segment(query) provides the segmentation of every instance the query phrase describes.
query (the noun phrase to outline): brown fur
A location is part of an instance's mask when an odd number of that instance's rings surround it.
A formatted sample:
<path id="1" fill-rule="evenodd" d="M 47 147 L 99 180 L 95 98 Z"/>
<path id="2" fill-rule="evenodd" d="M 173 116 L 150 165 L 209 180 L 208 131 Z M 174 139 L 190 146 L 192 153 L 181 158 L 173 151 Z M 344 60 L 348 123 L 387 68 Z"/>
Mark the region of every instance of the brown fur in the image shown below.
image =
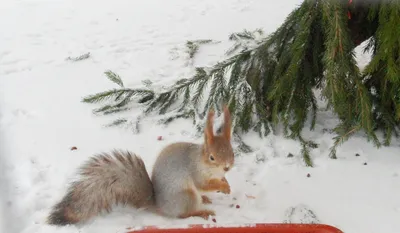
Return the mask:
<path id="1" fill-rule="evenodd" d="M 206 124 L 204 138 L 205 136 L 205 142 L 203 146 L 203 162 L 210 166 L 221 167 L 225 172 L 229 171 L 234 162 L 234 155 L 231 144 L 231 117 L 228 109 L 225 105 L 224 110 L 224 121 L 223 130 L 221 135 L 214 135 L 213 130 L 213 123 L 214 111 L 212 110 L 209 111 Z M 209 159 L 211 154 L 213 156 L 214 160 Z"/>
<path id="2" fill-rule="evenodd" d="M 212 203 L 211 199 L 207 196 L 205 195 L 200 196 L 202 197 L 202 203 L 205 204 L 212 204 Z"/>
<path id="3" fill-rule="evenodd" d="M 231 140 L 231 116 L 229 110 L 227 106 L 224 106 L 224 121 L 223 134 L 226 140 L 229 141 Z"/>
<path id="4" fill-rule="evenodd" d="M 65 225 L 87 220 L 103 211 L 110 212 L 114 204 L 129 205 L 138 208 L 152 205 L 154 201 L 152 185 L 144 164 L 141 158 L 127 151 L 114 151 L 109 154 L 104 153 L 93 157 L 80 168 L 81 179 L 71 184 L 66 194 L 60 202 L 54 206 L 48 218 L 48 223 L 56 225 Z"/>
<path id="5" fill-rule="evenodd" d="M 230 192 L 230 187 L 227 181 L 222 179 L 213 179 L 209 180 L 199 189 L 205 192 L 217 191 L 221 191 L 222 193 L 229 194 Z"/>
<path id="6" fill-rule="evenodd" d="M 190 197 L 192 201 L 190 202 L 194 204 L 193 205 L 189 205 L 187 210 L 185 211 L 186 213 L 180 215 L 179 218 L 197 217 L 201 217 L 207 220 L 209 215 L 215 215 L 215 212 L 211 210 L 205 210 L 207 209 L 201 210 L 196 210 L 195 207 L 197 205 L 196 200 L 196 192 L 192 189 L 188 189 L 184 191 L 187 193 L 188 197 Z"/>
<path id="7" fill-rule="evenodd" d="M 199 210 L 195 211 L 183 214 L 178 217 L 182 218 L 195 217 L 200 217 L 206 219 L 204 220 L 208 220 L 209 216 L 215 216 L 215 212 L 211 210 Z"/>
<path id="8" fill-rule="evenodd" d="M 205 144 L 210 145 L 214 143 L 214 135 L 213 131 L 214 117 L 215 114 L 213 110 L 211 108 L 208 113 L 207 118 L 205 129 L 205 135 L 204 133 L 205 139 Z"/>

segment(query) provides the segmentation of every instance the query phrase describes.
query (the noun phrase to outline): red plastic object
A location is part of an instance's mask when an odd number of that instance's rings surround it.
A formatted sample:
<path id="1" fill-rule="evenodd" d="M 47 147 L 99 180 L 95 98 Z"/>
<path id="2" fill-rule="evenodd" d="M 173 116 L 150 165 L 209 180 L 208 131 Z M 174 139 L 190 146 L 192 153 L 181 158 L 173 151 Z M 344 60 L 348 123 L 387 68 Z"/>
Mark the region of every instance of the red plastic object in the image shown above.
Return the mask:
<path id="1" fill-rule="evenodd" d="M 250 224 L 239 226 L 229 226 L 207 225 L 195 224 L 197 225 L 189 225 L 188 228 L 158 228 L 155 226 L 150 226 L 143 229 L 131 231 L 127 233 L 196 233 L 261 233 L 343 233 L 342 231 L 332 226 L 323 224 L 283 224 Z"/>

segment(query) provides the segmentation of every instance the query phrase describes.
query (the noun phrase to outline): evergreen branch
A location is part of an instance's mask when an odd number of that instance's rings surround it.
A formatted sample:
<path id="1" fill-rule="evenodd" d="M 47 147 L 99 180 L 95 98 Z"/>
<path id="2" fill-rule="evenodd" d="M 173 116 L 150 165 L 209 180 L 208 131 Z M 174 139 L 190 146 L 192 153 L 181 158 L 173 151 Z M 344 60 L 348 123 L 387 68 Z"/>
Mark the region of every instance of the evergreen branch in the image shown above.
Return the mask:
<path id="1" fill-rule="evenodd" d="M 198 51 L 201 44 L 207 44 L 213 42 L 213 40 L 197 40 L 193 41 L 187 41 L 186 44 L 188 54 L 190 59 L 194 58 L 195 55 Z"/>
<path id="2" fill-rule="evenodd" d="M 254 127 L 254 130 L 259 133 L 259 137 L 266 136 L 270 133 L 270 114 L 266 108 L 265 110 L 265 104 L 259 101 L 256 101 L 255 110 L 256 110 L 256 114 L 259 120 Z"/>
<path id="3" fill-rule="evenodd" d="M 139 115 L 135 120 L 130 122 L 130 124 L 132 127 L 132 132 L 135 134 L 139 134 L 141 129 L 141 127 L 142 115 Z"/>
<path id="4" fill-rule="evenodd" d="M 169 117 L 159 120 L 159 124 L 164 124 L 166 125 L 177 119 L 187 119 L 191 118 L 193 122 L 194 125 L 195 123 L 195 114 L 194 110 L 189 110 L 182 113 L 179 113 Z"/>
<path id="5" fill-rule="evenodd" d="M 298 135 L 298 138 L 300 142 L 302 147 L 301 152 L 303 159 L 304 163 L 309 167 L 313 167 L 314 166 L 310 155 L 310 148 L 317 148 L 318 146 L 317 144 L 311 141 L 307 141 L 302 138 L 302 136 Z"/>
<path id="6" fill-rule="evenodd" d="M 305 143 L 301 143 L 302 147 L 301 153 L 303 156 L 303 161 L 305 162 L 306 166 L 311 167 L 313 167 L 314 166 L 310 155 L 310 151 L 308 147 Z"/>
<path id="7" fill-rule="evenodd" d="M 243 70 L 243 66 L 245 61 L 247 60 L 246 57 L 242 56 L 240 57 L 238 57 L 236 61 L 232 66 L 231 72 L 228 84 L 229 89 L 230 87 L 230 92 L 231 92 L 236 88 L 239 81 L 241 77 Z"/>
<path id="8" fill-rule="evenodd" d="M 93 110 L 94 113 L 98 113 L 107 111 L 108 110 L 113 108 L 113 106 L 111 105 L 104 105 L 104 106 Z"/>
<path id="9" fill-rule="evenodd" d="M 251 54 L 253 50 L 245 50 L 247 51 L 242 51 L 242 52 L 227 59 L 221 62 L 219 62 L 215 65 L 212 68 L 209 72 L 209 75 L 211 75 L 214 73 L 220 71 L 218 70 L 226 69 L 230 67 L 243 57 L 247 57 Z"/>
<path id="10" fill-rule="evenodd" d="M 106 125 L 106 127 L 110 127 L 119 126 L 123 124 L 127 123 L 127 120 L 123 118 L 119 118 L 121 119 L 117 119 L 112 122 L 111 123 Z"/>
<path id="11" fill-rule="evenodd" d="M 316 97 L 313 94 L 311 98 L 312 100 L 312 113 L 311 111 L 312 115 L 312 119 L 310 127 L 310 130 L 314 130 L 315 128 L 316 121 L 317 115 L 317 111 L 318 109 Z"/>
<path id="12" fill-rule="evenodd" d="M 218 98 L 221 92 L 223 92 L 223 87 L 221 84 L 222 81 L 223 83 L 224 75 L 224 70 L 222 69 L 214 73 L 213 78 L 213 82 L 212 82 L 210 91 L 209 96 L 206 102 L 203 112 L 204 115 L 212 105 L 213 104 L 217 103 L 219 99 Z"/>
<path id="13" fill-rule="evenodd" d="M 142 103 L 140 104 L 147 103 L 149 101 L 153 100 L 155 96 L 155 95 L 154 93 L 150 93 L 146 95 L 144 95 L 140 100 L 139 98 L 138 103 Z"/>
<path id="14" fill-rule="evenodd" d="M 175 117 L 168 117 L 168 121 L 183 117 L 187 111 L 193 111 L 193 119 L 198 116 L 202 119 L 205 112 L 212 108 L 219 110 L 221 102 L 227 102 L 233 117 L 232 127 L 235 134 L 253 129 L 262 137 L 273 131 L 280 121 L 284 123 L 285 135 L 301 142 L 303 159 L 307 166 L 312 166 L 310 151 L 317 146 L 314 142 L 304 140 L 300 135 L 307 119 L 311 118 L 310 130 L 315 128 L 318 107 L 314 89 L 320 89 L 328 105 L 339 118 L 340 123 L 335 129 L 337 135 L 329 157 L 335 158 L 338 145 L 360 130 L 364 130 L 368 140 L 372 140 L 378 148 L 380 144 L 375 132 L 382 129 L 385 135 L 384 144 L 389 145 L 392 135 L 397 136 L 400 119 L 400 33 L 399 21 L 400 4 L 391 6 L 382 2 L 371 7 L 349 8 L 347 1 L 307 0 L 289 14 L 281 26 L 271 34 L 264 38 L 258 37 L 255 32 L 246 31 L 230 35 L 230 39 L 235 45 L 227 51 L 227 58 L 208 68 L 198 68 L 192 77 L 181 79 L 165 91 L 157 92 L 144 90 L 121 88 L 95 94 L 84 98 L 83 102 L 96 103 L 108 100 L 114 101 L 94 110 L 100 113 L 108 113 L 127 109 L 134 96 L 139 96 L 139 103 L 147 106 L 145 114 L 158 109 L 160 115 L 176 109 Z M 372 60 L 361 73 L 355 60 L 354 47 L 364 40 L 370 38 L 366 49 L 373 50 Z M 201 43 L 187 42 L 189 56 L 193 58 Z M 111 76 L 110 80 L 123 87 L 122 79 Z M 202 132 L 202 123 L 194 121 L 195 127 Z M 354 17 L 350 19 L 346 16 L 349 9 Z M 204 97 L 206 88 L 210 92 Z"/>
<path id="15" fill-rule="evenodd" d="M 340 135 L 332 148 L 330 155 L 331 158 L 336 158 L 336 148 L 340 141 L 347 140 L 349 134 L 353 134 L 355 130 L 363 129 L 367 134 L 369 139 L 372 138 L 376 146 L 380 145 L 373 128 L 373 117 L 372 112 L 371 97 L 361 80 L 360 74 L 354 58 L 353 50 L 354 46 L 351 41 L 347 27 L 347 20 L 344 15 L 347 9 L 338 3 L 328 1 L 323 3 L 324 12 L 324 16 L 328 23 L 326 33 L 326 47 L 328 48 L 324 56 L 324 61 L 327 68 L 327 86 L 330 90 L 325 92 L 342 122 L 339 128 L 351 128 L 350 133 L 343 133 Z M 331 16 L 331 20 L 327 19 Z"/>
<path id="16" fill-rule="evenodd" d="M 249 31 L 245 29 L 241 32 L 237 33 L 233 33 L 229 36 L 229 40 L 237 41 L 240 40 L 255 40 L 255 36 L 254 33 Z M 255 32 L 259 32 L 261 31 L 257 31 Z"/>
<path id="17" fill-rule="evenodd" d="M 235 52 L 239 50 L 239 48 L 243 47 L 244 46 L 240 43 L 235 43 L 228 51 L 227 50 L 225 54 L 229 56 L 233 54 Z"/>
<path id="18" fill-rule="evenodd" d="M 333 159 L 337 159 L 336 150 L 339 145 L 342 144 L 349 139 L 349 137 L 355 133 L 359 130 L 359 128 L 358 126 L 348 129 L 347 128 L 345 125 L 342 124 L 338 126 L 334 129 L 337 133 L 339 132 L 343 132 L 334 138 L 334 143 L 330 150 L 330 152 L 329 157 Z"/>
<path id="19" fill-rule="evenodd" d="M 168 98 L 160 108 L 159 113 L 160 115 L 161 113 L 161 115 L 166 113 L 166 112 L 170 107 L 177 99 L 178 97 L 178 93 L 179 95 L 178 91 L 175 91 L 171 93 Z"/>
<path id="20" fill-rule="evenodd" d="M 376 117 L 374 125 L 383 128 L 385 136 L 384 143 L 386 146 L 390 144 L 392 133 L 397 134 L 397 129 L 400 121 L 399 120 L 397 110 L 397 101 L 394 97 L 400 88 L 400 64 L 399 60 L 400 54 L 400 31 L 397 26 L 398 21 L 397 16 L 400 11 L 400 4 L 390 4 L 384 3 L 374 7 L 371 11 L 369 16 L 371 21 L 378 18 L 379 24 L 376 32 L 376 36 L 370 40 L 368 46 L 374 49 L 371 62 L 365 67 L 363 77 L 369 80 L 365 83 L 379 92 L 381 94 L 375 94 L 374 98 L 375 112 L 374 114 Z M 376 145 L 378 144 L 377 139 L 373 138 Z"/>
<path id="21" fill-rule="evenodd" d="M 122 97 L 123 96 L 127 93 L 125 92 L 121 92 L 120 94 L 115 97 L 114 101 L 119 101 Z"/>
<path id="22" fill-rule="evenodd" d="M 209 80 L 205 79 L 201 81 L 197 86 L 196 92 L 194 94 L 192 99 L 193 105 L 197 107 L 199 104 L 203 96 L 203 92 L 206 85 Z"/>
<path id="23" fill-rule="evenodd" d="M 243 153 L 249 153 L 253 152 L 253 150 L 250 146 L 246 144 L 240 136 L 239 134 L 235 133 L 232 135 L 234 136 L 234 140 L 239 144 L 238 147 L 239 151 Z"/>
<path id="24" fill-rule="evenodd" d="M 105 72 L 105 74 L 109 80 L 115 83 L 121 87 L 122 89 L 124 86 L 123 81 L 121 79 L 119 75 L 109 70 Z"/>
<path id="25" fill-rule="evenodd" d="M 257 36 L 256 34 L 262 35 L 263 33 L 264 32 L 260 29 L 254 30 L 256 31 L 251 32 L 247 30 L 243 30 L 243 32 L 236 33 L 232 33 L 229 37 L 229 40 L 235 41 L 235 43 L 230 49 L 229 48 L 225 54 L 229 56 L 233 54 L 235 52 L 239 50 L 239 48 L 242 48 L 242 51 L 245 51 L 255 47 L 256 46 L 260 43 L 261 43 L 262 39 L 261 40 L 257 40 Z"/>
<path id="26" fill-rule="evenodd" d="M 207 74 L 203 68 L 197 68 L 194 76 L 190 79 L 181 79 L 176 82 L 174 86 L 167 91 L 160 93 L 157 97 L 153 97 L 148 104 L 148 106 L 144 113 L 148 114 L 156 109 L 160 109 L 160 114 L 166 113 L 172 104 L 173 104 L 177 101 L 178 97 L 181 93 L 189 92 L 192 87 L 198 85 L 198 93 L 196 93 L 197 100 L 199 100 L 204 89 L 205 85 L 211 78 Z M 183 104 L 185 106 L 181 106 L 181 110 L 188 104 L 188 100 L 186 95 Z"/>
<path id="27" fill-rule="evenodd" d="M 113 108 L 103 112 L 104 115 L 106 115 L 122 112 L 127 111 L 131 109 L 131 108 L 126 107 L 124 108 Z"/>
<path id="28" fill-rule="evenodd" d="M 191 90 L 189 86 L 185 88 L 184 94 L 183 98 L 184 96 L 184 99 L 181 105 L 181 106 L 178 111 L 181 112 L 190 102 L 190 90 Z"/>
<path id="29" fill-rule="evenodd" d="M 254 104 L 252 91 L 249 87 L 248 83 L 244 80 L 240 83 L 239 88 L 239 94 L 237 98 L 239 99 L 241 108 L 239 113 L 238 114 L 237 119 L 238 117 L 238 123 L 240 127 L 243 132 L 248 132 L 252 125 L 253 108 Z"/>
<path id="30" fill-rule="evenodd" d="M 149 87 L 153 84 L 151 80 L 147 79 L 146 80 L 142 80 L 142 84 L 146 86 L 147 88 L 151 88 Z"/>
<path id="31" fill-rule="evenodd" d="M 98 93 L 93 95 L 89 95 L 83 98 L 81 102 L 88 103 L 97 103 L 105 101 L 115 97 L 115 98 L 120 97 L 121 94 L 128 94 L 132 93 L 132 95 L 130 96 L 137 95 L 142 96 L 147 95 L 155 93 L 154 92 L 150 90 L 140 89 L 133 89 L 124 88 L 120 89 L 114 89 Z"/>
<path id="32" fill-rule="evenodd" d="M 166 92 L 158 94 L 158 96 L 149 103 L 148 103 L 147 107 L 145 111 L 145 114 L 147 114 L 153 111 L 157 108 L 161 107 L 167 102 L 171 95 L 172 91 L 167 91 L 169 92 Z"/>
<path id="33" fill-rule="evenodd" d="M 86 53 L 80 56 L 76 57 L 67 57 L 66 60 L 77 61 L 85 60 L 89 58 L 90 58 L 90 52 L 89 52 L 87 53 Z"/>
<path id="34" fill-rule="evenodd" d="M 89 103 L 96 103 L 101 102 L 105 100 L 109 99 L 113 97 L 117 97 L 118 96 L 126 90 L 121 90 L 114 89 L 98 93 L 93 95 L 89 95 L 83 98 L 82 102 Z"/>
<path id="35" fill-rule="evenodd" d="M 199 45 L 195 44 L 191 41 L 187 41 L 186 46 L 188 50 L 189 58 L 193 58 L 194 56 L 197 52 L 199 48 Z"/>

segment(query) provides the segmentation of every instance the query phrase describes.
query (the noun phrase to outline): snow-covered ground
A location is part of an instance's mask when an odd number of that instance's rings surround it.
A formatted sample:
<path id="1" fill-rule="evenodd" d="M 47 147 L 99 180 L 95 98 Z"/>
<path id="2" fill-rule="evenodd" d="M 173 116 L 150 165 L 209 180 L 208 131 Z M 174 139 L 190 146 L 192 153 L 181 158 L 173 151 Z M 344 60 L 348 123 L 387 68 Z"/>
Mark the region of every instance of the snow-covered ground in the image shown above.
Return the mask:
<path id="1" fill-rule="evenodd" d="M 219 45 L 203 46 L 195 61 L 195 65 L 211 64 L 221 58 L 225 49 L 230 45 L 227 41 L 229 33 L 262 28 L 266 33 L 274 31 L 301 0 L 274 1 L 270 0 L 152 0 L 140 1 L 118 0 L 2 0 L 0 7 L 0 127 L 0 232 L 46 232 L 124 232 L 127 228 L 148 225 L 169 226 L 208 222 L 199 218 L 172 220 L 128 208 L 117 207 L 111 214 L 100 216 L 81 226 L 54 227 L 46 225 L 45 219 L 50 209 L 63 195 L 78 166 L 93 154 L 115 148 L 128 149 L 141 155 L 150 170 L 158 151 L 166 144 L 176 141 L 189 141 L 200 142 L 202 138 L 195 137 L 195 130 L 189 121 L 180 120 L 167 127 L 155 124 L 155 118 L 145 121 L 141 134 L 134 134 L 128 129 L 102 127 L 117 116 L 97 117 L 90 112 L 95 106 L 79 102 L 83 96 L 115 87 L 104 75 L 104 71 L 110 69 L 122 76 L 126 86 L 135 87 L 147 78 L 158 84 L 167 84 L 190 73 L 194 67 L 187 63 L 184 51 L 186 40 L 211 39 L 222 41 Z M 315 168 L 304 167 L 299 156 L 300 148 L 297 142 L 285 139 L 280 135 L 261 140 L 254 134 L 245 135 L 244 140 L 256 150 L 252 153 L 240 155 L 237 159 L 236 166 L 227 176 L 233 191 L 231 195 L 215 194 L 213 206 L 217 213 L 216 220 L 220 224 L 299 222 L 318 222 L 333 225 L 348 233 L 400 233 L 400 143 L 396 142 L 390 147 L 376 149 L 361 136 L 354 137 L 338 149 L 338 160 L 328 159 L 333 136 L 322 129 L 334 127 L 337 122 L 330 112 L 320 110 L 315 132 L 305 131 L 304 136 L 319 143 L 320 147 L 312 151 Z M 90 59 L 74 62 L 65 58 L 79 56 L 90 51 Z M 368 56 L 360 56 L 360 64 L 366 65 Z M 127 113 L 133 118 L 139 113 L 137 109 Z M 264 162 L 256 162 L 262 153 L 266 156 Z M 156 140 L 159 135 L 164 137 L 163 141 Z M 294 154 L 294 158 L 287 158 L 288 153 Z M 240 208 L 229 206 L 239 204 Z M 75 145 L 77 150 L 70 150 Z"/>

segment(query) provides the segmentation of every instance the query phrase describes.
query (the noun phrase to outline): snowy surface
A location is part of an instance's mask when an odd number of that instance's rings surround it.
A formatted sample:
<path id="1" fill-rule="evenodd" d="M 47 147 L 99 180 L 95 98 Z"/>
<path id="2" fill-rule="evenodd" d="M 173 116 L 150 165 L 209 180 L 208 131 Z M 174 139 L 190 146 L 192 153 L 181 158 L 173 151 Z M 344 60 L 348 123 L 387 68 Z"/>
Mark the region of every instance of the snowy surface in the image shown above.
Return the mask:
<path id="1" fill-rule="evenodd" d="M 54 227 L 46 225 L 45 219 L 50 209 L 63 195 L 78 166 L 93 154 L 115 148 L 128 149 L 141 155 L 150 170 L 158 151 L 167 144 L 176 141 L 201 142 L 201 138 L 195 137 L 195 130 L 189 121 L 180 120 L 167 127 L 155 124 L 156 118 L 147 120 L 140 134 L 134 134 L 128 129 L 103 127 L 117 117 L 95 117 L 91 111 L 95 106 L 79 102 L 83 96 L 115 87 L 102 73 L 109 68 L 121 75 L 127 87 L 138 87 L 142 80 L 149 79 L 158 85 L 167 84 L 190 73 L 193 69 L 188 61 L 183 48 L 187 40 L 210 39 L 222 41 L 219 45 L 204 46 L 195 60 L 195 65 L 211 64 L 221 58 L 225 49 L 230 45 L 227 41 L 229 33 L 260 28 L 267 33 L 275 30 L 300 0 L 273 1 L 269 0 L 172 0 L 168 1 L 158 0 L 135 1 L 123 0 L 106 1 L 90 0 L 2 0 L 0 6 L 0 199 L 0 232 L 46 232 L 125 232 L 127 228 L 148 225 L 174 226 L 195 223 L 213 223 L 198 218 L 173 220 L 129 208 L 118 207 L 110 214 L 100 216 L 81 226 Z M 400 156 L 399 143 L 377 150 L 360 135 L 353 138 L 338 149 L 338 160 L 328 159 L 333 135 L 324 130 L 332 128 L 337 122 L 331 113 L 320 110 L 316 130 L 312 132 L 305 130 L 304 136 L 319 143 L 320 147 L 311 151 L 316 168 L 305 168 L 299 157 L 300 148 L 297 142 L 285 139 L 279 134 L 260 141 L 255 134 L 247 134 L 243 139 L 256 150 L 252 153 L 240 155 L 237 159 L 236 166 L 227 176 L 233 191 L 231 195 L 215 194 L 212 207 L 217 213 L 216 219 L 219 224 L 298 222 L 318 222 L 333 225 L 348 233 L 400 233 Z M 76 62 L 65 59 L 78 56 L 89 52 L 91 58 Z M 139 113 L 137 109 L 127 113 L 133 118 Z M 360 64 L 365 65 L 367 56 L 360 56 Z M 241 208 L 230 208 L 231 204 L 239 204 Z M 158 135 L 165 137 L 163 141 L 156 141 Z M 264 162 L 256 162 L 256 158 L 264 157 Z M 288 153 L 294 154 L 294 158 L 287 158 Z M 73 145 L 77 150 L 71 151 Z"/>

